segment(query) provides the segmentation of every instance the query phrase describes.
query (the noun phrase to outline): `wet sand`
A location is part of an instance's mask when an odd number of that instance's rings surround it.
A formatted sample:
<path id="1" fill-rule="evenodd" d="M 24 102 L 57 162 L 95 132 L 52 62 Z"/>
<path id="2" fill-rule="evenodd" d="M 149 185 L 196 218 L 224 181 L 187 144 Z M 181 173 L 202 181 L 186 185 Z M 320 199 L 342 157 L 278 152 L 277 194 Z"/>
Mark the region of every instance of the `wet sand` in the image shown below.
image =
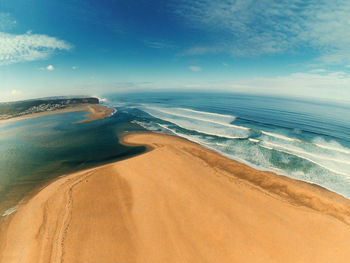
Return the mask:
<path id="1" fill-rule="evenodd" d="M 132 263 L 143 262 L 279 262 L 307 262 L 350 262 L 350 201 L 323 188 L 270 173 L 258 171 L 245 165 L 221 156 L 198 145 L 177 137 L 147 133 L 126 135 L 123 139 L 124 143 L 148 146 L 150 150 L 142 155 L 73 174 L 57 179 L 20 206 L 17 212 L 7 217 L 0 231 L 0 262 L 10 263 L 15 262 L 31 263 L 48 262 L 128 262 Z"/>
<path id="2" fill-rule="evenodd" d="M 54 114 L 66 113 L 71 112 L 84 111 L 89 112 L 86 116 L 85 114 L 86 119 L 83 120 L 75 123 L 80 123 L 92 121 L 105 118 L 109 116 L 113 113 L 113 109 L 108 108 L 99 104 L 80 104 L 82 105 L 70 106 L 64 109 L 60 109 L 52 111 L 48 111 L 30 114 L 18 117 L 16 117 L 4 120 L 0 120 L 0 123 L 9 122 L 39 117 Z"/>

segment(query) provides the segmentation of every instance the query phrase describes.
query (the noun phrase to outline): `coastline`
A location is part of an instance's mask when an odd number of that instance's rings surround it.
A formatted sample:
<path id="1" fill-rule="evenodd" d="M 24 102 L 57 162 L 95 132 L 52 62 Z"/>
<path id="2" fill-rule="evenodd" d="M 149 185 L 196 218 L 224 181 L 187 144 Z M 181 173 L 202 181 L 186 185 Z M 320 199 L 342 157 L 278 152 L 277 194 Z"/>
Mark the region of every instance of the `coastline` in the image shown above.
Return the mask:
<path id="1" fill-rule="evenodd" d="M 147 145 L 148 150 L 143 154 L 124 160 L 58 178 L 31 196 L 25 203 L 21 204 L 16 212 L 7 217 L 1 228 L 0 239 L 0 262 L 83 262 L 89 259 L 98 262 L 114 262 L 118 259 L 124 262 L 196 262 L 200 261 L 219 262 L 316 262 L 349 262 L 350 252 L 346 250 L 350 240 L 350 201 L 323 188 L 268 172 L 263 172 L 224 157 L 197 144 L 178 137 L 151 133 L 137 133 L 124 136 L 121 140 L 126 145 Z"/>
<path id="2" fill-rule="evenodd" d="M 103 119 L 109 116 L 113 113 L 113 109 L 104 106 L 100 104 L 82 104 L 80 105 L 72 106 L 62 109 L 60 109 L 52 111 L 48 111 L 37 113 L 30 114 L 18 117 L 16 117 L 4 120 L 0 120 L 0 124 L 3 123 L 16 121 L 40 117 L 55 114 L 59 114 L 71 112 L 83 111 L 90 112 L 84 116 L 86 119 L 74 123 L 81 123 Z"/>

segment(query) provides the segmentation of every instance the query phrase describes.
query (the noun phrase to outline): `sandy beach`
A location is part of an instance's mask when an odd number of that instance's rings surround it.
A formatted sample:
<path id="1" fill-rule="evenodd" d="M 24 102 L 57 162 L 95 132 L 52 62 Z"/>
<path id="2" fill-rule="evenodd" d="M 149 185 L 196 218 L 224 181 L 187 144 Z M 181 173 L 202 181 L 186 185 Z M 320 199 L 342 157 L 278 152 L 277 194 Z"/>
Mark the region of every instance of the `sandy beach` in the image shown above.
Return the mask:
<path id="1" fill-rule="evenodd" d="M 12 263 L 83 262 L 119 262 L 123 263 L 152 262 L 262 262 L 271 263 L 350 262 L 350 201 L 320 187 L 267 172 L 258 171 L 243 164 L 231 160 L 189 141 L 174 136 L 147 133 L 125 135 L 122 140 L 125 144 L 146 145 L 150 148 L 146 153 L 131 158 L 59 178 L 32 196 L 4 221 L 0 233 L 0 262 Z"/>
<path id="2" fill-rule="evenodd" d="M 111 109 L 99 104 L 82 104 L 80 105 L 72 106 L 62 109 L 60 109 L 52 111 L 48 111 L 37 113 L 30 114 L 18 117 L 16 117 L 4 120 L 0 120 L 0 123 L 16 121 L 26 119 L 35 118 L 48 115 L 54 114 L 58 114 L 71 112 L 84 111 L 89 112 L 86 116 L 85 114 L 86 119 L 83 120 L 75 123 L 80 123 L 92 121 L 105 118 L 109 116 L 113 113 L 113 109 Z"/>

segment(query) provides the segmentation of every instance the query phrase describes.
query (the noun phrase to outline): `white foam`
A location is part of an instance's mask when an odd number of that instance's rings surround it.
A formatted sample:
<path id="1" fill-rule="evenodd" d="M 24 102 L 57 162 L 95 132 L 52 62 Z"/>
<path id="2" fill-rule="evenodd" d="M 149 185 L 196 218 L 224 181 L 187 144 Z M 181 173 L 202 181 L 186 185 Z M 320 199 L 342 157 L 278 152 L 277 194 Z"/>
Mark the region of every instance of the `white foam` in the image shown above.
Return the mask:
<path id="1" fill-rule="evenodd" d="M 344 194 L 344 190 L 340 191 L 337 183 L 329 182 L 321 176 L 330 176 L 342 178 L 341 180 L 350 180 L 350 149 L 346 148 L 335 141 L 326 141 L 320 137 L 311 142 L 305 142 L 299 139 L 276 133 L 264 131 L 261 131 L 263 135 L 259 139 L 253 138 L 248 138 L 249 132 L 245 131 L 250 129 L 245 127 L 245 130 L 240 129 L 228 122 L 232 116 L 219 116 L 215 113 L 211 114 L 193 110 L 180 108 L 160 108 L 147 106 L 142 109 L 155 118 L 163 120 L 170 123 L 160 124 L 154 121 L 153 126 L 159 125 L 158 130 L 163 127 L 163 132 L 170 132 L 184 138 L 191 140 L 234 160 L 241 162 L 260 170 L 264 170 L 273 171 L 283 175 L 296 178 L 305 181 L 319 184 L 330 189 Z M 292 160 L 293 156 L 300 158 L 315 165 L 307 168 L 303 175 L 296 175 L 297 170 L 302 172 L 303 167 L 297 167 L 295 172 L 288 172 L 274 167 L 270 160 L 271 156 L 260 148 L 264 148 L 270 151 L 277 151 L 284 154 L 279 155 L 279 161 L 288 164 Z M 215 142 L 213 138 L 195 134 L 187 134 L 187 132 L 175 128 L 176 126 L 183 129 L 189 131 L 195 131 L 205 135 L 222 137 L 228 140 L 223 142 Z M 244 138 L 249 140 L 250 144 L 244 141 L 235 143 L 230 144 L 230 139 L 237 139 Z M 173 129 L 172 124 L 176 125 Z M 196 114 L 187 114 L 187 112 Z"/>
<path id="2" fill-rule="evenodd" d="M 209 135 L 216 136 L 224 138 L 231 139 L 245 138 L 249 135 L 244 131 L 230 130 L 220 127 L 216 127 L 208 126 L 206 122 L 199 124 L 189 120 L 178 120 L 169 118 L 155 114 L 156 113 L 147 112 L 147 113 L 156 118 L 161 119 L 174 124 L 179 127 L 187 130 L 191 130 L 197 132 Z M 232 134 L 227 134 L 228 132 Z"/>
<path id="3" fill-rule="evenodd" d="M 291 142 L 296 142 L 306 144 L 311 144 L 317 147 L 329 150 L 343 153 L 350 154 L 350 149 L 346 148 L 342 146 L 337 142 L 333 140 L 333 141 L 328 142 L 323 139 L 320 137 L 315 138 L 312 143 L 305 142 L 295 138 L 291 138 L 283 135 L 273 133 L 264 131 L 260 131 L 264 134 L 268 136 Z"/>
<path id="4" fill-rule="evenodd" d="M 175 133 L 175 131 L 174 130 L 170 128 L 165 125 L 157 123 L 157 125 L 158 125 L 163 128 L 172 132 Z"/>
<path id="5" fill-rule="evenodd" d="M 269 132 L 263 131 L 261 131 L 261 133 L 271 137 L 273 137 L 284 140 L 288 141 L 301 142 L 303 142 L 297 139 L 293 138 L 292 138 L 282 135 Z"/>
<path id="6" fill-rule="evenodd" d="M 209 144 L 198 139 L 193 138 L 193 136 L 189 136 L 181 133 L 179 133 L 175 130 L 168 127 L 166 129 L 170 131 L 174 134 L 180 137 L 185 138 L 189 140 L 197 143 L 203 145 L 203 144 L 207 145 Z"/>
<path id="7" fill-rule="evenodd" d="M 114 108 L 111 109 L 113 109 L 112 113 L 107 117 L 110 117 L 116 114 L 118 110 Z"/>
<path id="8" fill-rule="evenodd" d="M 280 145 L 269 142 L 263 142 L 265 143 L 259 146 L 271 150 L 275 150 L 284 153 L 290 154 L 313 163 L 331 172 L 348 177 L 350 175 L 344 171 L 340 171 L 331 167 L 327 166 L 322 163 L 311 158 L 309 157 L 316 157 L 316 159 L 321 159 L 331 161 L 336 161 L 336 159 L 328 158 L 326 157 L 313 154 L 303 151 L 292 148 L 285 147 Z M 340 162 L 348 164 L 350 164 L 349 162 L 341 161 Z M 263 145 L 267 144 L 270 146 Z M 277 148 L 270 147 L 273 146 Z"/>
<path id="9" fill-rule="evenodd" d="M 229 145 L 221 143 L 216 143 L 216 145 L 223 147 L 227 147 Z"/>
<path id="10" fill-rule="evenodd" d="M 274 171 L 276 170 L 269 169 L 262 166 L 256 165 L 246 160 L 234 155 L 226 153 L 214 147 L 209 146 L 209 145 L 213 145 L 213 143 L 209 143 L 196 138 L 196 136 L 191 136 L 181 133 L 180 133 L 175 130 L 165 126 L 165 125 L 160 124 L 156 124 L 170 131 L 174 134 L 178 136 L 189 140 L 199 144 L 206 148 L 214 151 L 222 155 L 231 159 L 247 165 L 256 169 L 263 171 Z M 229 145 L 225 144 L 215 143 L 216 145 L 221 146 L 227 147 Z"/>
<path id="11" fill-rule="evenodd" d="M 275 150 L 271 147 L 269 147 L 265 145 L 259 145 L 260 147 L 270 150 Z"/>
<path id="12" fill-rule="evenodd" d="M 138 125 L 146 129 L 147 130 L 157 131 L 158 130 L 151 125 L 148 125 L 145 123 L 134 120 L 130 122 Z"/>
<path id="13" fill-rule="evenodd" d="M 316 137 L 313 141 L 313 144 L 321 148 L 334 151 L 340 152 L 348 154 L 350 154 L 350 149 L 344 147 L 337 142 L 333 140 L 329 142 L 325 141 L 324 139 L 320 137 Z"/>
<path id="14" fill-rule="evenodd" d="M 223 138 L 230 139 L 243 139 L 247 137 L 233 136 L 226 135 L 222 135 L 215 133 L 211 133 L 206 131 L 206 132 L 198 130 L 192 130 L 194 131 L 205 134 L 205 135 L 209 135 Z M 168 127 L 164 125 L 158 123 L 156 123 L 160 126 L 165 129 L 173 131 L 173 129 L 171 129 Z M 184 129 L 188 129 L 184 127 L 179 126 L 181 125 L 175 124 L 178 126 Z"/>
<path id="15" fill-rule="evenodd" d="M 196 110 L 185 108 L 175 108 L 177 109 L 190 112 L 202 114 L 207 115 L 214 116 L 223 117 L 235 120 L 236 118 L 235 116 L 222 114 L 215 113 L 209 112 L 198 111 Z"/>
<path id="16" fill-rule="evenodd" d="M 107 98 L 97 97 L 98 98 L 100 102 L 106 102 L 109 100 Z"/>
<path id="17" fill-rule="evenodd" d="M 18 206 L 16 206 L 11 208 L 10 208 L 5 211 L 2 215 L 3 217 L 6 216 L 10 215 L 11 214 L 17 210 L 18 208 Z"/>
<path id="18" fill-rule="evenodd" d="M 291 151 L 303 154 L 328 161 L 336 162 L 350 165 L 350 161 L 344 160 L 337 158 L 333 158 L 325 156 L 312 153 L 301 150 L 299 148 L 293 147 L 287 147 L 283 145 L 277 144 L 270 142 L 264 141 L 263 143 L 271 145 L 276 147 L 285 149 Z"/>
<path id="19" fill-rule="evenodd" d="M 197 120 L 200 121 L 207 122 L 220 125 L 227 127 L 240 129 L 245 130 L 250 130 L 250 128 L 245 127 L 232 124 L 229 122 L 232 122 L 235 118 L 233 115 L 228 122 L 224 122 L 218 121 L 211 119 L 201 117 L 190 115 L 183 114 L 174 112 L 170 112 L 169 110 L 173 110 L 177 108 L 165 110 L 161 108 L 146 106 L 146 112 L 150 114 L 150 113 L 147 109 L 149 109 L 163 113 L 170 115 L 171 115 L 184 118 Z"/>

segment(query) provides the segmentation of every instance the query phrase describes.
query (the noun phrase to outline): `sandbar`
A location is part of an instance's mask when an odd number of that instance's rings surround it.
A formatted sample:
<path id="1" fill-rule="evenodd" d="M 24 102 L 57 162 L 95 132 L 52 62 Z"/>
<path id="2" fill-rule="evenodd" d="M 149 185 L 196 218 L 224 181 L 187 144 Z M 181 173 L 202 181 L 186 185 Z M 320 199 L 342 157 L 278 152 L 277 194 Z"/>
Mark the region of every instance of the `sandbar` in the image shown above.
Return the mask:
<path id="1" fill-rule="evenodd" d="M 199 145 L 177 137 L 152 133 L 139 133 L 125 135 L 121 140 L 126 144 L 148 146 L 149 150 L 143 154 L 124 160 L 68 175 L 55 180 L 30 198 L 14 213 L 7 217 L 0 230 L 0 262 L 15 263 L 66 262 L 132 263 L 145 262 L 217 262 L 292 263 L 329 262 L 350 263 L 350 201 L 323 188 L 267 172 L 259 171 L 222 156 Z"/>

